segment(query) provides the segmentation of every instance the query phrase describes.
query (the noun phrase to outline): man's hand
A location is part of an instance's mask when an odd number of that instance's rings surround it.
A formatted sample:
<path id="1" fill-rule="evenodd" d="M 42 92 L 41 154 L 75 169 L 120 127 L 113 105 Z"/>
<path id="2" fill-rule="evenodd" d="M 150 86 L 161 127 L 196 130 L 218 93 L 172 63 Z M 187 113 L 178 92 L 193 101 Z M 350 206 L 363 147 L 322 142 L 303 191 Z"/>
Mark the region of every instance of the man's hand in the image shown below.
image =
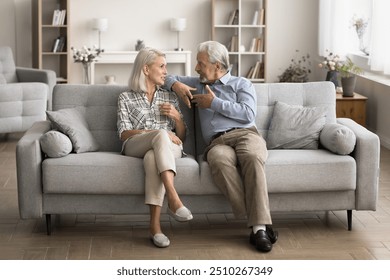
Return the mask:
<path id="1" fill-rule="evenodd" d="M 205 88 L 207 92 L 205 93 L 207 94 L 195 94 L 193 95 L 193 99 L 190 101 L 193 103 L 197 106 L 201 108 L 210 108 L 212 102 L 215 97 L 215 96 L 214 92 L 210 89 L 208 85 L 206 85 Z"/>
<path id="2" fill-rule="evenodd" d="M 185 104 L 190 108 L 191 108 L 191 101 L 193 97 L 191 91 L 195 91 L 197 89 L 187 86 L 186 84 L 176 81 L 172 86 L 172 90 L 177 94 L 178 94 Z"/>

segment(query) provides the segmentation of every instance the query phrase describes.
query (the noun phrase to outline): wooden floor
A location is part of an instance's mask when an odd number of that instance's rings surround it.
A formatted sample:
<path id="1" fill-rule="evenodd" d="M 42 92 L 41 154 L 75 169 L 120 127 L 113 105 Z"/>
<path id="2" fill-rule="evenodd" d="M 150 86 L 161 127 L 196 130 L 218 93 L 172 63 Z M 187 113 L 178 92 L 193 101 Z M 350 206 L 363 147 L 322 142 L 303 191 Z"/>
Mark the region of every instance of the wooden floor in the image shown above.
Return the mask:
<path id="1" fill-rule="evenodd" d="M 180 259 L 184 260 L 193 259 L 230 259 L 307 260 L 311 259 L 322 260 L 369 260 L 373 259 L 390 260 L 390 151 L 383 148 L 381 152 L 381 169 L 378 211 L 353 212 L 353 231 L 346 231 L 346 211 L 337 212 L 293 213 L 273 213 L 274 228 L 279 231 L 279 239 L 271 253 L 265 254 L 257 252 L 248 242 L 249 231 L 246 227 L 245 221 L 234 219 L 231 214 L 222 215 L 195 215 L 193 221 L 183 224 L 173 221 L 166 215 L 162 216 L 164 232 L 171 238 L 171 247 L 164 249 L 155 248 L 148 238 L 148 216 L 139 215 L 117 216 L 71 215 L 56 217 L 54 230 L 52 236 L 46 236 L 44 220 L 21 220 L 18 213 L 17 190 L 15 159 L 15 147 L 19 135 L 11 135 L 11 137 L 0 139 L 0 259 L 9 260 L 33 259 L 37 260 L 52 259 L 62 260 L 111 259 Z"/>

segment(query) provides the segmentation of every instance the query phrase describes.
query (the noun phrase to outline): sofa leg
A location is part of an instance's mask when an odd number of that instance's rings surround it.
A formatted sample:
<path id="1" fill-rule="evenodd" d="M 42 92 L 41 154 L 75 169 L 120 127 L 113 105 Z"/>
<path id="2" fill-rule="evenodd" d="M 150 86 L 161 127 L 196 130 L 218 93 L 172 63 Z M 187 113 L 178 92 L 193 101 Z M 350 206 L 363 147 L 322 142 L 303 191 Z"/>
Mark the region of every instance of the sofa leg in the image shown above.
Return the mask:
<path id="1" fill-rule="evenodd" d="M 51 233 L 51 214 L 46 214 L 46 223 L 47 235 L 49 235 L 50 237 Z"/>
<path id="2" fill-rule="evenodd" d="M 347 210 L 347 219 L 348 227 L 348 231 L 351 231 L 352 229 L 352 210 Z"/>

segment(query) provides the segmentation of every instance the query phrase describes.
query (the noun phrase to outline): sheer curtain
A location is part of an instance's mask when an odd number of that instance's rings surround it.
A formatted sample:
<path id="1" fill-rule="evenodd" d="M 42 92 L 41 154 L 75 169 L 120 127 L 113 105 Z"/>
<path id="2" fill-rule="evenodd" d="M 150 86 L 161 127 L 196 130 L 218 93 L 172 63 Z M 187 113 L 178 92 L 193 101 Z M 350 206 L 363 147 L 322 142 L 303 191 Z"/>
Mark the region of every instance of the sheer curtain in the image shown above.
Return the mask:
<path id="1" fill-rule="evenodd" d="M 354 17 L 356 2 L 352 0 L 320 0 L 319 5 L 319 38 L 318 36 L 319 55 L 324 56 L 327 54 L 326 49 L 343 57 L 355 49 L 356 39 L 356 34 L 351 31 L 351 19 Z M 375 71 L 379 71 L 385 74 L 390 74 L 390 38 L 389 34 L 390 26 L 390 0 L 371 0 L 371 15 L 370 19 L 371 25 L 371 31 L 369 65 L 371 70 Z"/>
<path id="2" fill-rule="evenodd" d="M 352 47 L 353 38 L 351 38 L 352 34 L 350 31 L 351 20 L 353 13 L 351 6 L 353 6 L 353 0 L 320 0 L 319 5 L 319 34 L 318 38 L 319 54 L 321 56 L 326 56 L 328 51 L 337 54 L 343 58 L 351 49 Z"/>
<path id="3" fill-rule="evenodd" d="M 380 71 L 386 74 L 390 74 L 390 40 L 389 36 L 390 24 L 390 0 L 373 0 L 372 13 L 372 21 L 371 37 L 370 52 L 369 63 L 372 71 Z"/>

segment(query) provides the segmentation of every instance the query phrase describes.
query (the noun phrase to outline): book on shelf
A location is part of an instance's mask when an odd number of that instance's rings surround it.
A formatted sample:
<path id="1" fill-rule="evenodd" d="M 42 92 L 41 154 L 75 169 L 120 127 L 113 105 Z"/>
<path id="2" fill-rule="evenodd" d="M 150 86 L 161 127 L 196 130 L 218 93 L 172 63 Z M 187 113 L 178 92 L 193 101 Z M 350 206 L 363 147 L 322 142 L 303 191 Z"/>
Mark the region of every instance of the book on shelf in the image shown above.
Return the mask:
<path id="1" fill-rule="evenodd" d="M 249 50 L 249 52 L 262 52 L 264 48 L 263 43 L 263 41 L 261 37 L 256 37 L 252 39 L 251 44 Z"/>
<path id="2" fill-rule="evenodd" d="M 230 15 L 228 21 L 228 25 L 238 25 L 239 19 L 239 10 L 237 9 L 235 10 L 233 10 Z"/>
<path id="3" fill-rule="evenodd" d="M 66 14 L 66 10 L 62 9 L 64 10 L 55 9 L 53 13 L 52 25 L 55 26 L 63 25 L 65 24 Z"/>
<path id="4" fill-rule="evenodd" d="M 64 50 L 66 38 L 62 36 L 58 37 L 54 40 L 52 51 L 52 52 L 56 53 L 59 52 L 63 52 Z"/>
<path id="5" fill-rule="evenodd" d="M 57 52 L 57 49 L 59 45 L 60 40 L 59 37 L 55 39 L 53 44 L 52 51 L 53 52 Z"/>
<path id="6" fill-rule="evenodd" d="M 238 52 L 239 48 L 238 47 L 238 37 L 237 35 L 233 35 L 231 39 L 227 46 L 228 51 L 231 52 Z"/>
<path id="7" fill-rule="evenodd" d="M 254 64 L 256 65 L 251 66 L 246 76 L 246 78 L 251 79 L 260 79 L 264 78 L 264 63 L 260 61 L 258 61 Z"/>
<path id="8" fill-rule="evenodd" d="M 258 15 L 259 17 L 259 11 L 255 11 L 253 16 L 252 25 L 257 25 L 259 21 Z"/>
<path id="9" fill-rule="evenodd" d="M 260 25 L 264 25 L 265 23 L 264 19 L 265 15 L 265 10 L 262 8 L 261 8 L 258 13 L 258 23 L 256 24 Z"/>

